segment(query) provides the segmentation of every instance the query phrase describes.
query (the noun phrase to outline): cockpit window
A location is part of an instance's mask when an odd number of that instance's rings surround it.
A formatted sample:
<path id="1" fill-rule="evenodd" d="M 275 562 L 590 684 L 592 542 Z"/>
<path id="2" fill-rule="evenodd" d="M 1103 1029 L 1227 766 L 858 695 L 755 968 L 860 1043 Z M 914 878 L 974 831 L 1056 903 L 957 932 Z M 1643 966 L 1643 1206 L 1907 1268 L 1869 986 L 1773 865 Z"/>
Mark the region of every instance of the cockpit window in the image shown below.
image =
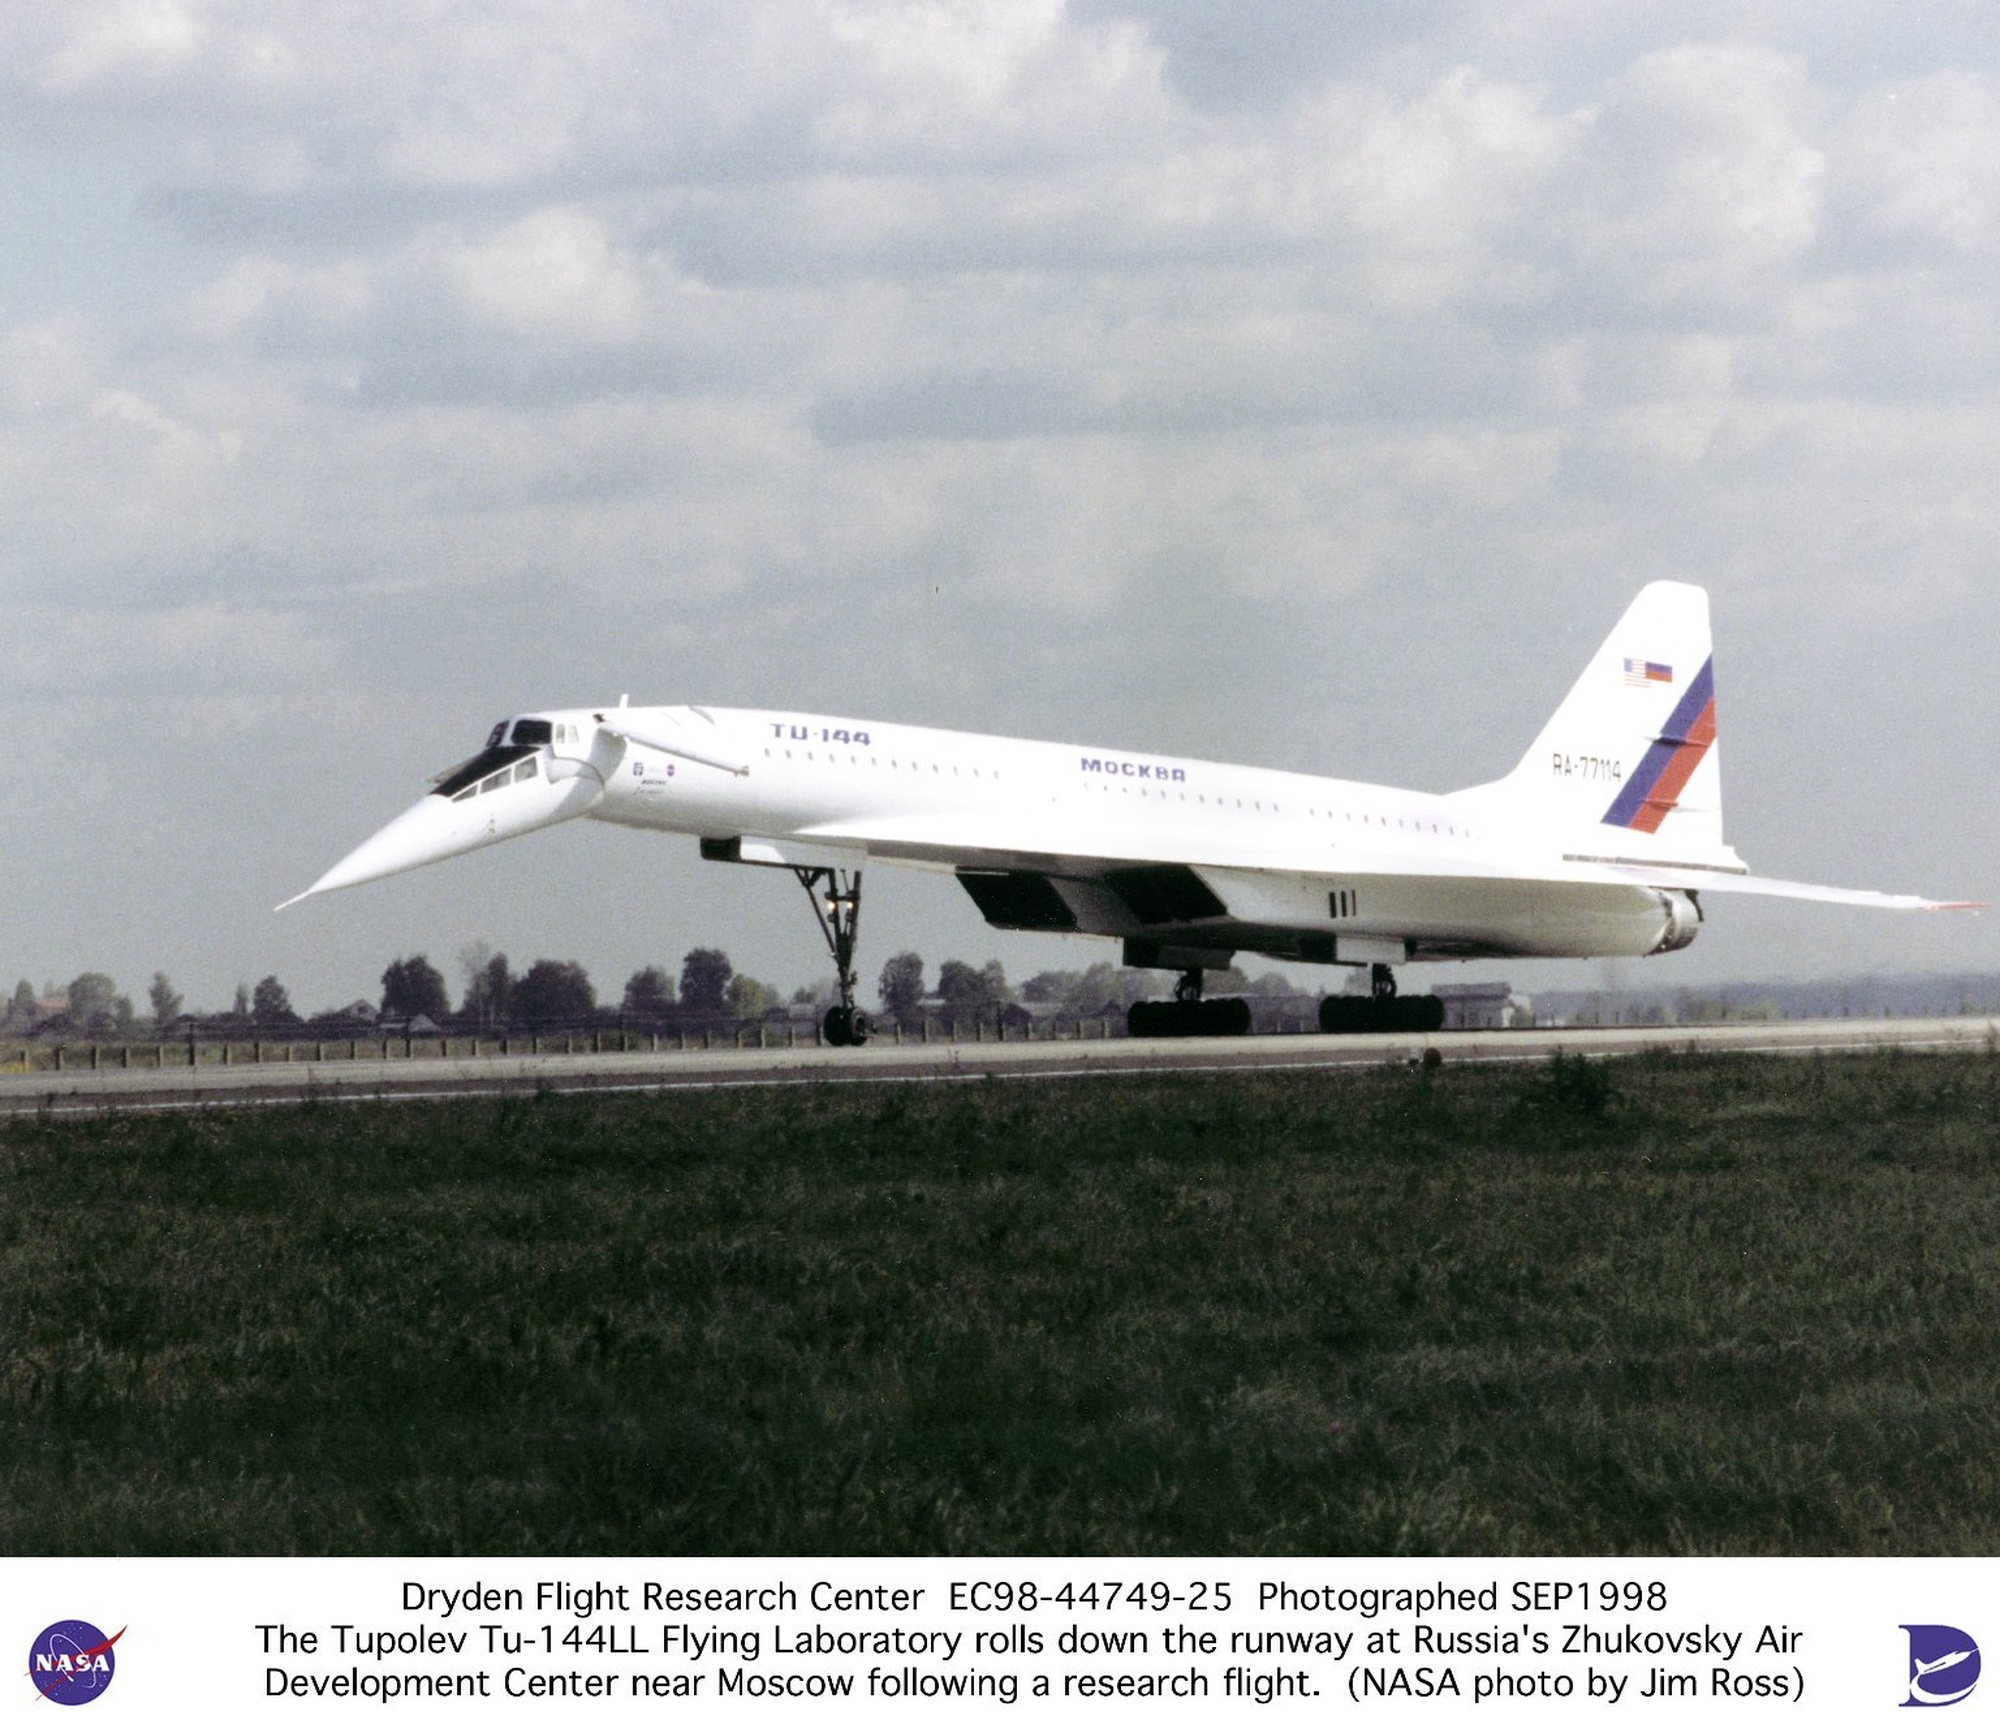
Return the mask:
<path id="1" fill-rule="evenodd" d="M 518 746 L 539 746 L 551 744 L 553 738 L 553 726 L 549 721 L 540 719 L 520 719 L 513 724 L 512 740 Z"/>
<path id="2" fill-rule="evenodd" d="M 494 726 L 487 739 L 486 746 L 489 750 L 499 746 L 505 738 L 507 724 L 504 720 Z"/>
<path id="3" fill-rule="evenodd" d="M 516 764 L 534 750 L 523 746 L 489 746 L 486 750 L 456 767 L 439 779 L 433 792 L 448 799 L 458 798 L 462 790 L 470 789 L 488 775 Z"/>

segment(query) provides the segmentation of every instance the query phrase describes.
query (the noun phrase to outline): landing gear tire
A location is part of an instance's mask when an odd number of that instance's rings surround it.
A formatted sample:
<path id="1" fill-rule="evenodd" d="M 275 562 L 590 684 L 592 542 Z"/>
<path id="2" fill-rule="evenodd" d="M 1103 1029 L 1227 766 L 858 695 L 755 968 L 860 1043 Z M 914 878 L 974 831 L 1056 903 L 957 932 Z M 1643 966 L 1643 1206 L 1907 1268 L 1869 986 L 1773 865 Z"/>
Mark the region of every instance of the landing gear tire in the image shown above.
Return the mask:
<path id="1" fill-rule="evenodd" d="M 822 1024 L 823 1037 L 828 1045 L 838 1047 L 859 1046 L 865 1044 L 871 1030 L 871 1024 L 866 1014 L 858 1009 L 837 1005 L 827 1011 Z"/>
<path id="2" fill-rule="evenodd" d="M 1367 997 L 1345 996 L 1323 998 L 1319 1013 L 1320 1031 L 1335 1034 L 1432 1032 L 1442 1028 L 1444 1016 L 1443 1001 L 1433 996 L 1399 997 L 1394 972 L 1387 963 L 1375 963 L 1370 968 L 1370 993 Z"/>
<path id="3" fill-rule="evenodd" d="M 1128 1034 L 1134 1038 L 1231 1037 L 1247 1035 L 1251 1026 L 1251 1014 L 1247 1002 L 1240 997 L 1209 1000 L 1135 1002 L 1128 1010 Z"/>
<path id="4" fill-rule="evenodd" d="M 1322 1032 L 1336 1034 L 1433 1032 L 1442 1028 L 1444 1017 L 1443 1001 L 1435 996 L 1391 997 L 1332 996 L 1321 1000 L 1318 1023 Z"/>

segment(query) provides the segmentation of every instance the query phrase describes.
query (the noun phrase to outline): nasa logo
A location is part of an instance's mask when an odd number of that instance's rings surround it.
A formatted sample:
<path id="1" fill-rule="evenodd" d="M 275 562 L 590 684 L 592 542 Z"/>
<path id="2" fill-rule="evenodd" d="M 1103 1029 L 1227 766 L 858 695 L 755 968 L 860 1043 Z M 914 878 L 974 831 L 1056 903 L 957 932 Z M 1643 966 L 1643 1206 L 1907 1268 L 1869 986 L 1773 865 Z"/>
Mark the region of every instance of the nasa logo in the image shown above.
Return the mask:
<path id="1" fill-rule="evenodd" d="M 108 1689 L 115 1671 L 114 1646 L 125 1630 L 109 1636 L 85 1621 L 68 1619 L 51 1625 L 36 1637 L 30 1649 L 28 1673 L 40 1695 L 60 1705 L 77 1706 L 93 1701 Z"/>
<path id="2" fill-rule="evenodd" d="M 1955 1628 L 1941 1625 L 1902 1625 L 1908 1636 L 1909 1693 L 1903 1707 L 1934 1707 L 1956 1704 L 1970 1695 L 1977 1684 L 1980 1672 L 1979 1645 L 1967 1634 Z"/>

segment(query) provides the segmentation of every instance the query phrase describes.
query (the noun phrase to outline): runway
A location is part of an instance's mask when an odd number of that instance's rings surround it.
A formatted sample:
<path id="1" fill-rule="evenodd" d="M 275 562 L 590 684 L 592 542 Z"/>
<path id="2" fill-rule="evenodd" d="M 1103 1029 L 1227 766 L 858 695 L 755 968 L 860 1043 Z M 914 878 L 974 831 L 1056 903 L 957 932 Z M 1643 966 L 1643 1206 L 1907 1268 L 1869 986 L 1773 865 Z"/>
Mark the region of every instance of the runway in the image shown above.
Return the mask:
<path id="1" fill-rule="evenodd" d="M 860 1049 L 807 1048 L 439 1057 L 403 1059 L 0 1074 L 0 1115 L 52 1118 L 221 1106 L 409 1100 L 550 1093 L 660 1092 L 793 1084 L 1107 1077 L 1162 1071 L 1225 1073 L 1266 1070 L 1355 1068 L 1416 1062 L 1433 1048 L 1444 1063 L 1544 1060 L 1555 1053 L 1611 1058 L 1652 1049 L 1797 1055 L 1898 1047 L 1911 1052 L 2000 1050 L 2000 1017 L 1520 1030 L 1399 1035 L 1278 1035 L 1229 1039 L 902 1045 L 880 1040 Z"/>

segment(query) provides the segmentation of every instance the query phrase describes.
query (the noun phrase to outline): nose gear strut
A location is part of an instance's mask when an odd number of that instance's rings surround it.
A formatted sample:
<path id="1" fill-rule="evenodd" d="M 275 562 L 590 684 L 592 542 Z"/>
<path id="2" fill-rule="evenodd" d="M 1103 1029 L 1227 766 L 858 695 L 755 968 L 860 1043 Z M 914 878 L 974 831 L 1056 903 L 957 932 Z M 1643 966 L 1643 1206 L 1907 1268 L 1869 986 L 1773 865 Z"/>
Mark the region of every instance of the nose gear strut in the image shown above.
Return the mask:
<path id="1" fill-rule="evenodd" d="M 839 1002 L 827 1011 L 821 1026 L 827 1044 L 835 1046 L 858 1046 L 866 1042 L 871 1026 L 867 1015 L 855 1006 L 854 958 L 861 898 L 862 873 L 822 867 L 793 866 L 790 870 L 814 901 L 821 933 L 835 962 Z"/>

